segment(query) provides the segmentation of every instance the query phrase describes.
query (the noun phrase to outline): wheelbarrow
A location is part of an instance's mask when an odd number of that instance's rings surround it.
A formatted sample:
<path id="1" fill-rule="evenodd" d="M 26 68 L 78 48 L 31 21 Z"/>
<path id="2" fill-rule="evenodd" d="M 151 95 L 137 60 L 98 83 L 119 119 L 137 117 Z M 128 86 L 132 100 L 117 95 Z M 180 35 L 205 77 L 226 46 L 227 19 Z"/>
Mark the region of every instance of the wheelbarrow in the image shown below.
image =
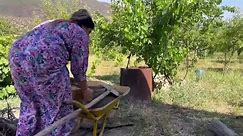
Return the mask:
<path id="1" fill-rule="evenodd" d="M 80 125 L 84 118 L 92 121 L 93 129 L 93 136 L 97 136 L 98 128 L 98 123 L 101 122 L 102 126 L 100 132 L 99 131 L 99 136 L 103 136 L 104 130 L 106 126 L 109 115 L 113 109 L 118 108 L 120 100 L 123 97 L 129 93 L 130 89 L 129 87 L 121 86 L 111 86 L 105 83 L 98 81 L 88 81 L 88 87 L 94 90 L 95 91 L 97 91 L 96 94 L 95 98 L 89 103 L 85 105 L 75 100 L 68 104 L 72 104 L 75 106 L 74 107 L 82 109 L 82 111 L 79 117 L 78 122 L 77 128 L 80 128 Z M 81 90 L 76 85 L 72 83 L 72 92 L 79 91 Z"/>

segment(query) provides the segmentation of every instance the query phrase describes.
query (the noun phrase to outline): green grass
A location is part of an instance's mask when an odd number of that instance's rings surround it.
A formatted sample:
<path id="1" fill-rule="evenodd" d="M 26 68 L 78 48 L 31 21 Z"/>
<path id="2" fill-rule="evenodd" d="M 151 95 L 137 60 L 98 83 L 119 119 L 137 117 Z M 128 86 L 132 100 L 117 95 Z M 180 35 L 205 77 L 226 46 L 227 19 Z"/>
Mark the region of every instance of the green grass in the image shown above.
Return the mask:
<path id="1" fill-rule="evenodd" d="M 222 63 L 213 58 L 214 59 L 200 60 L 196 67 L 205 69 L 205 74 L 201 81 L 196 81 L 194 70 L 195 68 L 190 70 L 186 79 L 182 82 L 173 84 L 169 89 L 156 90 L 153 96 L 153 103 L 131 102 L 123 101 L 119 109 L 110 121 L 114 122 L 131 122 L 135 125 L 132 127 L 121 128 L 123 136 L 133 136 L 140 135 L 138 136 L 170 135 L 176 136 L 187 135 L 203 135 L 207 124 L 214 119 L 218 119 L 222 121 L 239 134 L 243 136 L 243 119 L 239 117 L 243 116 L 243 73 L 238 69 L 242 69 L 243 64 L 235 62 L 230 64 L 230 66 L 233 70 L 225 73 L 221 71 L 215 70 L 212 68 L 222 68 Z M 120 68 L 126 66 L 125 63 L 119 66 L 112 61 L 101 61 L 95 70 L 95 72 L 89 80 L 101 80 L 117 84 L 119 83 L 119 76 Z M 14 106 L 18 106 L 20 102 L 18 98 L 13 98 L 8 101 Z M 185 73 L 185 70 L 180 70 L 176 78 L 181 79 Z M 90 62 L 91 63 L 98 59 L 91 55 Z M 0 109 L 6 106 L 5 102 L 0 102 Z M 88 72 L 90 72 L 90 68 Z"/>
<path id="2" fill-rule="evenodd" d="M 174 105 L 178 108 L 182 109 L 186 108 L 187 113 L 185 115 L 181 115 L 182 118 L 188 118 L 188 113 L 197 118 L 191 121 L 195 122 L 195 120 L 200 120 L 200 122 L 196 123 L 197 127 L 201 125 L 205 127 L 195 128 L 198 131 L 194 131 L 193 134 L 199 135 L 203 134 L 203 132 L 206 126 L 204 125 L 208 123 L 206 120 L 210 121 L 215 119 L 219 119 L 229 126 L 234 130 L 243 136 L 243 120 L 238 118 L 243 116 L 243 79 L 242 64 L 237 62 L 237 60 L 228 66 L 232 69 L 226 73 L 222 71 L 223 66 L 222 62 L 218 61 L 215 59 L 209 59 L 205 60 L 200 60 L 196 67 L 197 68 L 201 68 L 205 70 L 205 75 L 200 81 L 196 81 L 195 68 L 190 70 L 186 79 L 182 82 L 173 84 L 169 89 L 156 90 L 153 99 L 155 103 Z M 181 79 L 184 75 L 186 70 L 180 70 L 176 78 Z"/>
<path id="3" fill-rule="evenodd" d="M 186 79 L 182 82 L 173 84 L 169 89 L 160 90 L 156 90 L 156 92 L 153 96 L 153 103 L 148 104 L 138 103 L 126 103 L 122 105 L 120 111 L 116 117 L 120 117 L 119 120 L 123 120 L 135 122 L 135 127 L 125 130 L 129 132 L 129 135 L 149 136 L 161 134 L 168 135 L 203 135 L 207 124 L 214 119 L 218 119 L 222 121 L 238 133 L 243 135 L 243 120 L 237 118 L 243 116 L 243 74 L 242 72 L 243 64 L 234 58 L 233 62 L 229 65 L 230 71 L 224 73 L 222 70 L 223 64 L 220 58 L 216 57 L 204 60 L 199 60 L 195 68 L 190 70 Z M 119 83 L 119 67 L 115 67 L 112 62 L 102 62 L 97 68 L 95 76 L 99 79 L 115 83 Z M 194 70 L 197 68 L 201 68 L 205 70 L 205 75 L 202 80 L 196 81 Z M 181 79 L 185 75 L 185 70 L 180 69 L 178 72 L 177 79 Z"/>
<path id="4" fill-rule="evenodd" d="M 220 70 L 224 67 L 221 60 L 213 58 L 213 59 L 200 60 L 196 66 L 196 68 L 203 68 L 205 71 L 205 75 L 202 80 L 196 81 L 195 73 L 194 72 L 195 68 L 190 70 L 186 79 L 182 82 L 176 83 L 166 90 L 157 90 L 153 97 L 153 103 L 145 106 L 141 103 L 132 105 L 128 104 L 123 107 L 122 116 L 126 119 L 132 120 L 136 123 L 136 127 L 131 129 L 140 136 L 157 135 L 162 132 L 166 135 L 203 135 L 207 124 L 214 119 L 219 119 L 225 123 L 239 134 L 243 134 L 243 120 L 237 118 L 243 116 L 243 75 L 242 71 L 243 65 L 236 60 L 228 66 L 232 70 L 225 73 Z M 119 79 L 119 72 L 116 66 L 114 73 L 108 70 L 109 75 L 104 72 L 100 75 L 96 73 L 99 78 L 103 80 L 113 81 Z M 181 79 L 185 74 L 185 70 L 179 70 L 177 78 Z M 102 64 L 97 68 L 103 69 Z M 104 62 L 103 63 L 108 64 L 110 63 Z M 129 135 L 133 135 L 131 132 Z"/>
<path id="5" fill-rule="evenodd" d="M 202 80 L 196 82 L 194 71 L 191 71 L 189 74 L 187 79 L 181 83 L 177 83 L 171 86 L 170 90 L 157 90 L 157 92 L 154 96 L 154 100 L 157 101 L 170 104 L 174 104 L 179 105 L 185 107 L 190 107 L 201 110 L 213 111 L 227 113 L 235 113 L 239 114 L 242 113 L 237 110 L 242 109 L 243 112 L 243 78 L 242 73 L 238 72 L 233 72 L 225 73 L 210 71 L 206 71 L 205 76 Z"/>

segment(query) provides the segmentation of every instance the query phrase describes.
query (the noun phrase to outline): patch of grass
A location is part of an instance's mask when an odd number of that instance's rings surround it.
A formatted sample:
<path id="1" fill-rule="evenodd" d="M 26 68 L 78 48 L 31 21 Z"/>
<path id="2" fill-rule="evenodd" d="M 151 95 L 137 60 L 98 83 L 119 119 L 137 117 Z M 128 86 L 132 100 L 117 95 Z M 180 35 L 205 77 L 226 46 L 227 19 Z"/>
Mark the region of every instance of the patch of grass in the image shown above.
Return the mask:
<path id="1" fill-rule="evenodd" d="M 216 69 L 216 70 L 221 68 L 221 70 L 224 66 L 224 54 L 222 53 L 217 53 L 211 56 L 209 56 L 205 59 L 201 59 L 197 62 L 196 66 L 197 68 L 212 69 L 210 70 Z M 232 70 L 243 70 L 242 67 L 243 69 L 243 63 L 239 63 L 242 61 L 242 57 L 243 55 L 239 56 L 235 54 L 232 58 L 230 63 L 229 63 L 227 67 Z"/>
<path id="2" fill-rule="evenodd" d="M 189 111 L 198 110 L 200 115 L 200 122 L 196 123 L 199 127 L 202 122 L 202 126 L 206 127 L 205 124 L 205 119 L 209 120 L 213 120 L 216 118 L 221 120 L 238 133 L 243 135 L 243 128 L 242 119 L 236 119 L 237 117 L 241 117 L 243 114 L 243 73 L 239 71 L 222 72 L 212 71 L 205 69 L 205 74 L 201 81 L 196 81 L 196 78 L 194 70 L 190 71 L 185 81 L 172 85 L 170 89 L 164 90 L 156 90 L 153 99 L 156 103 L 162 103 L 172 105 L 176 105 L 182 108 L 187 108 L 192 109 Z M 203 129 L 199 128 L 195 133 L 198 135 L 205 133 Z M 192 115 L 195 116 L 195 112 L 193 112 Z M 217 113 L 214 115 L 210 114 L 212 113 Z M 195 119 L 191 120 L 195 122 Z M 210 116 L 208 119 L 208 114 Z M 185 73 L 184 71 L 181 73 Z M 189 115 L 185 115 L 184 117 Z"/>
<path id="3" fill-rule="evenodd" d="M 95 79 L 106 81 L 109 81 L 114 84 L 119 84 L 120 80 L 120 76 L 117 74 L 113 74 L 109 75 L 105 75 L 99 76 L 94 76 Z"/>
<path id="4" fill-rule="evenodd" d="M 195 79 L 195 75 L 193 70 L 189 74 L 187 79 L 181 83 L 177 83 L 172 86 L 169 90 L 157 90 L 153 100 L 165 103 L 179 105 L 185 107 L 190 107 L 201 110 L 214 111 L 223 113 L 227 113 L 242 114 L 238 110 L 243 108 L 243 78 L 242 73 L 238 72 L 220 73 L 221 72 L 206 71 L 203 79 L 198 82 Z"/>
<path id="5" fill-rule="evenodd" d="M 123 101 L 121 104 L 119 109 L 111 120 L 113 122 L 130 122 L 134 123 L 134 127 L 120 128 L 124 131 L 126 131 L 127 136 L 154 136 L 160 135 L 171 136 L 192 135 L 203 136 L 207 124 L 212 120 L 219 119 L 239 134 L 243 134 L 243 119 L 237 117 L 243 116 L 243 73 L 239 71 L 232 71 L 224 73 L 223 72 L 210 70 L 209 68 L 222 68 L 222 66 L 219 62 L 208 60 L 200 60 L 196 67 L 205 69 L 205 74 L 201 81 L 196 81 L 195 73 L 195 69 L 190 70 L 184 82 L 176 83 L 167 90 L 156 90 L 155 94 L 154 94 L 152 103 L 132 102 Z M 93 78 L 117 84 L 119 83 L 119 76 L 120 68 L 127 66 L 124 64 L 118 66 L 112 61 L 101 61 L 96 67 L 94 75 L 89 78 L 93 79 Z M 236 63 L 231 63 L 230 67 L 237 69 L 242 68 L 242 64 Z M 9 100 L 14 105 L 19 105 L 19 99 L 14 98 Z M 184 76 L 185 70 L 180 70 L 177 77 L 179 78 Z M 90 62 L 94 62 L 97 58 L 91 55 Z M 5 108 L 4 102 L 0 102 L 0 108 Z"/>

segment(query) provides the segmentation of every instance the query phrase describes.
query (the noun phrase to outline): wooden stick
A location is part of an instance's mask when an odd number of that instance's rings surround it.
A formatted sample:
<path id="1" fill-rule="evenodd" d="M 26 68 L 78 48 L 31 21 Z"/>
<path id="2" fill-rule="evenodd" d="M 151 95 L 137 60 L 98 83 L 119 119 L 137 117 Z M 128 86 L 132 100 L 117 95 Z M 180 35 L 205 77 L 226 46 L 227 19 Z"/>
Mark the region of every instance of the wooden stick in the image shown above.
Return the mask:
<path id="1" fill-rule="evenodd" d="M 83 110 L 79 109 L 62 118 L 51 125 L 45 129 L 41 131 L 35 135 L 33 136 L 45 136 L 47 135 L 55 129 L 60 126 L 64 124 L 70 120 L 79 116 L 79 115 L 82 111 Z M 88 109 L 95 105 L 96 104 L 101 100 L 107 96 L 111 91 L 113 89 L 106 87 L 104 87 L 108 90 L 107 91 L 100 95 L 89 103 L 84 106 Z M 72 104 L 72 102 L 66 102 L 66 104 Z"/>
<path id="2" fill-rule="evenodd" d="M 237 134 L 232 130 L 225 125 L 225 124 L 218 120 L 214 121 L 210 124 L 208 126 L 208 130 L 214 134 L 211 135 L 222 136 L 237 136 Z"/>
<path id="3" fill-rule="evenodd" d="M 84 106 L 89 109 L 90 108 L 96 104 L 101 100 L 107 96 L 110 92 L 110 90 L 107 90 L 107 91 L 100 95 L 89 103 Z"/>
<path id="4" fill-rule="evenodd" d="M 62 118 L 51 125 L 45 129 L 35 135 L 36 136 L 45 136 L 51 132 L 58 127 L 64 124 L 70 120 L 79 116 L 79 115 L 82 111 L 83 110 L 79 109 Z M 110 90 L 108 90 L 96 98 L 86 105 L 85 106 L 87 109 L 90 108 L 104 98 L 110 93 Z M 69 104 L 68 101 L 67 104 Z"/>
<path id="5" fill-rule="evenodd" d="M 47 135 L 55 129 L 60 126 L 64 124 L 70 120 L 73 119 L 77 117 L 81 114 L 82 110 L 80 109 L 77 110 L 67 115 L 54 123 L 45 129 L 41 131 L 35 135 L 33 136 L 45 136 Z"/>
<path id="6" fill-rule="evenodd" d="M 115 90 L 110 86 L 106 84 L 101 85 L 104 87 L 108 90 L 110 90 L 110 92 L 111 92 L 117 96 L 121 95 L 119 94 L 120 93 Z"/>

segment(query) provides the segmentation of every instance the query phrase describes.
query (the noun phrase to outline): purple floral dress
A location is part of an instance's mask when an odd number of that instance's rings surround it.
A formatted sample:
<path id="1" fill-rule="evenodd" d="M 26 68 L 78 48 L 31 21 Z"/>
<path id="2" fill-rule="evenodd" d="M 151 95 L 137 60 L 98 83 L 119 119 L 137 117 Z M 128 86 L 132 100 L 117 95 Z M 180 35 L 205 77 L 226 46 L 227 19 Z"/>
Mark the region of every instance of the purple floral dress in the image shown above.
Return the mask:
<path id="1" fill-rule="evenodd" d="M 71 62 L 71 71 L 74 77 L 78 81 L 86 80 L 86 72 L 88 64 L 88 46 L 89 38 L 85 31 L 77 25 L 68 21 L 57 20 L 57 21 L 48 22 L 40 25 L 16 41 L 11 48 L 9 56 L 10 67 L 13 81 L 18 94 L 21 100 L 21 105 L 20 114 L 16 136 L 32 136 L 50 125 L 59 119 L 72 112 L 73 108 L 72 106 L 64 105 L 63 102 L 72 100 L 71 87 L 68 70 L 66 66 L 70 60 Z M 73 120 L 58 128 L 49 135 L 54 136 L 66 136 L 70 134 L 75 124 Z"/>

